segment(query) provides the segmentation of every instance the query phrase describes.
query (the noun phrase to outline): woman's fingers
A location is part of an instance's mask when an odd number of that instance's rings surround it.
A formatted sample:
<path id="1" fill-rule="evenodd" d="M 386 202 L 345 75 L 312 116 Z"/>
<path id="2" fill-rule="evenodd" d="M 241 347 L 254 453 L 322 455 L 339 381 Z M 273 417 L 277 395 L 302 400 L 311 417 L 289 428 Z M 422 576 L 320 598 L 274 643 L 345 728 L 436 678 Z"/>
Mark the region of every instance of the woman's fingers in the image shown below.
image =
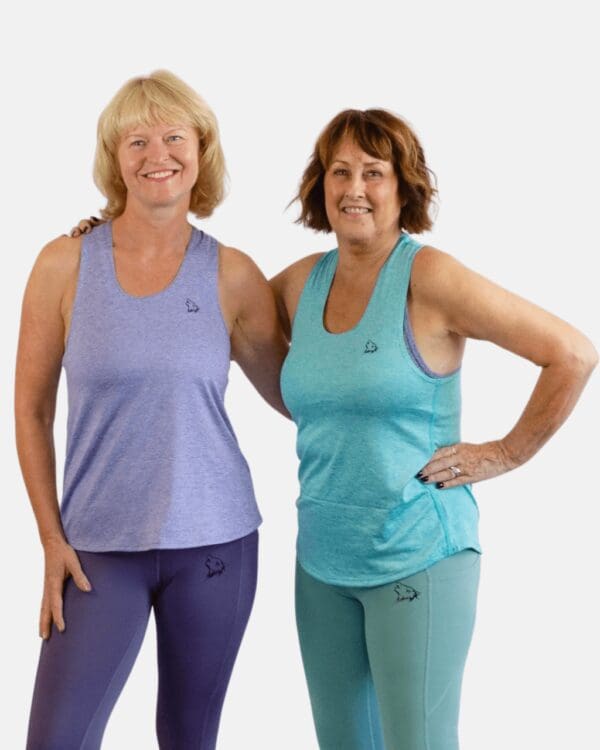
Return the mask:
<path id="1" fill-rule="evenodd" d="M 104 223 L 102 219 L 92 216 L 87 219 L 84 219 L 79 222 L 76 227 L 72 228 L 69 235 L 71 237 L 77 237 L 83 234 L 89 234 L 94 227 L 100 224 Z"/>
<path id="2" fill-rule="evenodd" d="M 465 472 L 465 467 L 460 465 L 462 444 L 456 444 L 438 449 L 433 455 L 429 462 L 425 465 L 417 475 L 420 480 L 427 483 L 433 483 L 446 480 L 454 479 L 455 473 L 450 470 L 449 466 L 454 466 L 463 476 Z"/>
<path id="3" fill-rule="evenodd" d="M 48 543 L 45 547 L 45 580 L 39 627 L 40 636 L 45 639 L 50 637 L 52 621 L 60 632 L 64 631 L 66 626 L 63 614 L 63 595 L 65 579 L 72 575 L 75 585 L 82 591 L 87 592 L 91 591 L 91 585 L 84 573 L 75 549 L 63 541 Z"/>
<path id="4" fill-rule="evenodd" d="M 91 584 L 85 575 L 75 552 L 73 552 L 73 560 L 69 562 L 68 569 L 69 573 L 72 577 L 75 584 L 81 591 L 87 592 L 91 591 Z"/>
<path id="5" fill-rule="evenodd" d="M 506 459 L 505 454 L 499 441 L 493 441 L 481 444 L 459 443 L 441 448 L 435 452 L 430 460 L 417 475 L 418 479 L 427 484 L 435 484 L 439 489 L 443 489 L 488 479 L 506 472 L 513 468 Z"/>
<path id="6" fill-rule="evenodd" d="M 51 612 L 49 604 L 45 598 L 43 598 L 40 614 L 39 627 L 39 636 L 44 639 L 48 639 L 49 637 L 52 619 L 51 616 Z"/>
<path id="7" fill-rule="evenodd" d="M 45 587 L 40 614 L 39 631 L 40 637 L 47 640 L 50 636 L 53 621 L 59 631 L 63 632 L 65 628 L 63 613 L 62 584 L 55 581 L 47 581 Z"/>
<path id="8" fill-rule="evenodd" d="M 62 585 L 59 589 L 55 589 L 51 592 L 50 599 L 50 604 L 52 619 L 55 625 L 60 632 L 65 631 L 65 624 L 63 616 L 63 608 Z"/>

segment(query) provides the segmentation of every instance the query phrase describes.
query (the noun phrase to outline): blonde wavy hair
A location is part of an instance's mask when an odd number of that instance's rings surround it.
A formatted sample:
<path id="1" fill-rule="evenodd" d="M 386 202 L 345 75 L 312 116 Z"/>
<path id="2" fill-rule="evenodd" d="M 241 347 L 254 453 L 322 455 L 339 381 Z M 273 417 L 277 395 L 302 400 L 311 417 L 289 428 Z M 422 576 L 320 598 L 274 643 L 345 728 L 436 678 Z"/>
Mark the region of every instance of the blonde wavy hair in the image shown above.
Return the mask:
<path id="1" fill-rule="evenodd" d="M 436 192 L 435 177 L 426 164 L 423 150 L 416 135 L 406 122 L 396 115 L 384 109 L 355 110 L 349 109 L 341 112 L 329 122 L 319 136 L 308 164 L 301 180 L 298 193 L 293 200 L 300 200 L 302 212 L 296 222 L 317 231 L 330 232 L 331 228 L 325 209 L 324 176 L 340 143 L 345 137 L 349 137 L 366 153 L 378 159 L 392 162 L 398 182 L 398 191 L 402 207 L 399 220 L 400 228 L 410 232 L 419 233 L 430 229 L 433 223 L 429 213 Z"/>
<path id="2" fill-rule="evenodd" d="M 225 192 L 225 162 L 220 142 L 217 122 L 214 113 L 195 91 L 171 72 L 159 69 L 148 76 L 132 78 L 123 85 L 103 111 L 98 121 L 96 150 L 94 165 L 94 183 L 107 199 L 107 206 L 100 211 L 104 220 L 113 219 L 122 214 L 125 209 L 127 190 L 122 179 L 118 163 L 117 152 L 121 137 L 132 128 L 140 125 L 151 126 L 157 123 L 184 123 L 195 128 L 199 136 L 199 175 L 191 193 L 190 210 L 199 218 L 209 217 L 217 205 L 223 200 Z"/>

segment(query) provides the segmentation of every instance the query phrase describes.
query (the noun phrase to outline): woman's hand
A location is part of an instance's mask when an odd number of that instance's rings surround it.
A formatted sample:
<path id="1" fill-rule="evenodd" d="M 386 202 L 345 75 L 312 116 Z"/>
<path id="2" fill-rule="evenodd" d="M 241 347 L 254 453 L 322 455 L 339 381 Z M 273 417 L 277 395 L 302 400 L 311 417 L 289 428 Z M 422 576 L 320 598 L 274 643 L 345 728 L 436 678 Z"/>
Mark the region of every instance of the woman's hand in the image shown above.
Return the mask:
<path id="1" fill-rule="evenodd" d="M 435 484 L 439 489 L 443 489 L 476 482 L 491 478 L 507 472 L 517 467 L 518 463 L 510 457 L 502 442 L 500 440 L 479 444 L 459 443 L 438 449 L 417 475 L 417 479 L 426 484 Z"/>
<path id="2" fill-rule="evenodd" d="M 52 621 L 60 632 L 65 631 L 65 624 L 63 616 L 63 590 L 65 581 L 70 575 L 79 589 L 85 592 L 91 591 L 90 583 L 84 574 L 75 550 L 64 540 L 53 540 L 44 544 L 45 564 L 45 573 L 44 590 L 41 609 L 39 630 L 40 638 L 49 639 Z"/>
<path id="3" fill-rule="evenodd" d="M 88 219 L 83 219 L 70 231 L 69 236 L 74 238 L 78 237 L 83 234 L 89 234 L 94 227 L 104 223 L 104 220 L 94 216 L 92 216 Z"/>

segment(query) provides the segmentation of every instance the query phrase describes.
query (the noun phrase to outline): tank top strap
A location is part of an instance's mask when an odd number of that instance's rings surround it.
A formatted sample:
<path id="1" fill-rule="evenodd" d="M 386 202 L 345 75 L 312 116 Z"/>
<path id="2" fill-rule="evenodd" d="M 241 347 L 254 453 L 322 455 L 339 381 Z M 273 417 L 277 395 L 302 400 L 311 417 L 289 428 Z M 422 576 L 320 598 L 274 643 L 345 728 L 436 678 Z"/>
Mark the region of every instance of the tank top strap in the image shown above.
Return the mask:
<path id="1" fill-rule="evenodd" d="M 324 254 L 315 264 L 303 288 L 296 311 L 293 324 L 293 334 L 296 338 L 306 332 L 312 335 L 322 329 L 322 317 L 325 303 L 333 278 L 337 264 L 338 251 L 334 249 Z"/>
<path id="2" fill-rule="evenodd" d="M 196 277 L 200 275 L 204 278 L 210 281 L 215 280 L 218 272 L 218 243 L 216 239 L 198 228 L 193 227 L 189 245 L 187 250 L 186 265 L 184 270 L 186 274 L 190 274 Z"/>
<path id="3" fill-rule="evenodd" d="M 387 330 L 394 331 L 401 327 L 406 308 L 407 295 L 414 258 L 417 252 L 423 245 L 414 239 L 408 234 L 403 232 L 392 252 L 381 269 L 368 309 L 368 316 L 372 322 L 377 321 L 379 325 L 385 326 Z"/>
<path id="4" fill-rule="evenodd" d="M 114 278 L 114 269 L 112 253 L 112 237 L 111 222 L 107 222 L 94 228 L 91 233 L 84 235 L 82 241 L 77 295 L 91 304 L 93 298 L 101 294 L 104 299 L 113 297 L 116 293 Z"/>

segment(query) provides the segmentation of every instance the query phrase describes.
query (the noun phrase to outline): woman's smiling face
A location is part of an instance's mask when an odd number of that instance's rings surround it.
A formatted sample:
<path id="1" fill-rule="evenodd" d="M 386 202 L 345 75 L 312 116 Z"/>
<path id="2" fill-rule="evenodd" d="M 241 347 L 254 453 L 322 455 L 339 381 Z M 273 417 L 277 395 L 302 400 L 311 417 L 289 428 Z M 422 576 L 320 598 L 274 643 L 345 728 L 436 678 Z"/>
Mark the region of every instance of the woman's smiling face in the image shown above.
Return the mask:
<path id="1" fill-rule="evenodd" d="M 399 220 L 401 208 L 401 202 L 398 192 L 398 181 L 392 162 L 378 159 L 366 153 L 350 138 L 344 138 L 335 150 L 330 164 L 325 172 L 324 181 L 325 208 L 329 222 L 340 242 L 368 245 L 374 242 L 395 242 L 400 230 Z"/>
<path id="2" fill-rule="evenodd" d="M 198 177 L 199 140 L 196 130 L 190 125 L 157 123 L 151 126 L 139 125 L 122 135 L 118 148 L 117 155 L 121 175 L 128 192 L 128 200 L 132 198 L 149 208 L 172 205 L 182 200 L 190 200 L 191 191 Z"/>

